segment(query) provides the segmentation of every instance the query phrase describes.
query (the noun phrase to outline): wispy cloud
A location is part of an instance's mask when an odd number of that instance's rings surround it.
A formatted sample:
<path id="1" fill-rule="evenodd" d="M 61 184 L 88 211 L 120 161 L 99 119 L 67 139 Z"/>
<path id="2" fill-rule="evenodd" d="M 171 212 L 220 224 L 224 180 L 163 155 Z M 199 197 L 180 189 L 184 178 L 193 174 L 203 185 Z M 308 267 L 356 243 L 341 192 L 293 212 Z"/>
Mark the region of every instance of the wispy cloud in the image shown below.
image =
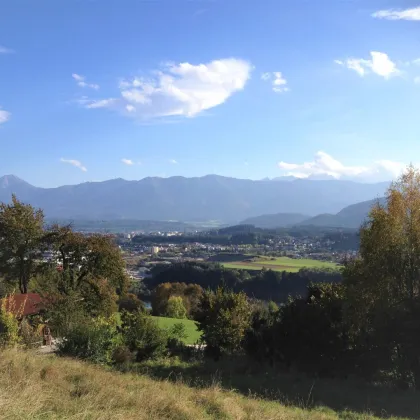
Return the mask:
<path id="1" fill-rule="evenodd" d="M 125 164 L 126 165 L 130 165 L 128 166 L 134 165 L 134 164 L 133 160 L 124 158 L 120 160 L 123 161 L 121 162 Z"/>
<path id="2" fill-rule="evenodd" d="M 374 18 L 392 20 L 403 20 L 416 21 L 420 21 L 420 6 L 415 8 L 403 9 L 393 9 L 381 10 L 376 12 L 372 15 Z"/>
<path id="3" fill-rule="evenodd" d="M 404 163 L 387 160 L 382 160 L 376 161 L 367 166 L 358 166 L 346 165 L 331 156 L 323 151 L 319 151 L 315 155 L 313 160 L 309 162 L 300 163 L 287 163 L 282 161 L 278 163 L 278 167 L 284 171 L 284 175 L 293 176 L 300 178 L 306 178 L 314 176 L 329 176 L 338 179 L 349 179 L 369 181 L 388 180 L 396 177 L 402 172 L 406 165 Z"/>
<path id="4" fill-rule="evenodd" d="M 414 78 L 414 81 L 415 83 L 420 85 L 420 76 L 418 76 Z"/>
<path id="5" fill-rule="evenodd" d="M 335 63 L 341 66 L 343 66 L 358 73 L 362 77 L 370 73 L 373 73 L 386 79 L 390 78 L 392 76 L 400 74 L 400 71 L 397 67 L 395 63 L 391 60 L 387 54 L 381 52 L 373 51 L 369 54 L 371 55 L 371 59 L 356 58 L 351 58 L 344 60 L 335 60 Z"/>
<path id="6" fill-rule="evenodd" d="M 177 165 L 175 164 L 179 164 L 177 163 L 179 162 L 174 159 L 171 159 L 170 158 L 169 163 Z"/>
<path id="7" fill-rule="evenodd" d="M 8 121 L 11 117 L 11 113 L 7 111 L 0 109 L 0 124 L 2 124 Z"/>
<path id="8" fill-rule="evenodd" d="M 113 105 L 117 103 L 117 99 L 113 98 L 104 99 L 98 100 L 93 100 L 85 98 L 80 99 L 82 100 L 78 100 L 78 103 L 82 105 L 86 108 L 88 109 L 109 108 L 113 106 Z"/>
<path id="9" fill-rule="evenodd" d="M 72 76 L 75 81 L 76 81 L 78 86 L 81 87 L 86 88 L 90 88 L 96 90 L 97 90 L 101 87 L 97 84 L 95 84 L 87 83 L 86 80 L 85 76 L 80 75 L 75 73 L 73 73 Z"/>
<path id="10" fill-rule="evenodd" d="M 187 62 L 176 64 L 168 64 L 161 69 L 151 73 L 151 77 L 137 77 L 130 80 L 122 79 L 119 84 L 120 97 L 97 100 L 91 100 L 83 97 L 79 103 L 87 108 L 109 108 L 120 112 L 125 116 L 143 119 L 170 117 L 194 117 L 205 111 L 225 103 L 234 93 L 243 90 L 251 74 L 252 68 L 251 64 L 244 60 L 232 58 L 212 61 L 206 64 L 193 65 Z"/>
<path id="11" fill-rule="evenodd" d="M 81 171 L 86 172 L 87 172 L 87 168 L 78 160 L 68 159 L 61 158 L 60 160 L 61 162 L 69 164 L 74 166 L 80 169 Z"/>
<path id="12" fill-rule="evenodd" d="M 272 90 L 276 93 L 284 93 L 289 91 L 290 90 L 287 85 L 287 80 L 283 77 L 282 72 L 266 72 L 261 75 L 261 79 L 264 81 L 268 81 L 271 82 L 272 88 Z"/>
<path id="13" fill-rule="evenodd" d="M 0 45 L 0 54 L 12 54 L 16 52 L 13 49 L 7 48 L 4 46 Z"/>

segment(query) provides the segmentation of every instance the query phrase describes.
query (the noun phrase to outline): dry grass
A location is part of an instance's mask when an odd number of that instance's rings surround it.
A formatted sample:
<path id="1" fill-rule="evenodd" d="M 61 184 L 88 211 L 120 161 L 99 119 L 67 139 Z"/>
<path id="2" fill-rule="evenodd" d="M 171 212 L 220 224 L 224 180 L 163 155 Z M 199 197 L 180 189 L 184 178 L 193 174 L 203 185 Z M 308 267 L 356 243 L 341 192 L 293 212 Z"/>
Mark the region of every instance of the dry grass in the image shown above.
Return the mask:
<path id="1" fill-rule="evenodd" d="M 74 360 L 59 358 L 55 356 L 41 356 L 31 352 L 8 350 L 0 353 L 0 419 L 17 419 L 75 419 L 79 420 L 110 419 L 146 419 L 150 420 L 165 419 L 183 420 L 218 419 L 268 419 L 272 420 L 291 419 L 329 420 L 336 419 L 373 419 L 373 417 L 348 413 L 335 414 L 331 409 L 319 409 L 310 411 L 252 398 L 246 398 L 235 393 L 221 390 L 218 386 L 202 389 L 189 388 L 185 384 L 154 380 L 147 377 L 128 374 L 121 374 Z"/>

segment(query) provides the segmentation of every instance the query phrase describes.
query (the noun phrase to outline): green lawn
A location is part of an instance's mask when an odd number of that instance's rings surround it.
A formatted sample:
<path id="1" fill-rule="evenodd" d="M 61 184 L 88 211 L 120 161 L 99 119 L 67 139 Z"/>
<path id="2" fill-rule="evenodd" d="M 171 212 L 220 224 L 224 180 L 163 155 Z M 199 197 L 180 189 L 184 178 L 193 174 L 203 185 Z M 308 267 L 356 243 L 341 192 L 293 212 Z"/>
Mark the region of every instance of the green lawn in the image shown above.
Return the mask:
<path id="1" fill-rule="evenodd" d="M 239 261 L 232 263 L 222 263 L 223 267 L 235 269 L 260 270 L 265 267 L 274 271 L 281 271 L 296 272 L 303 268 L 331 268 L 336 269 L 340 266 L 334 263 L 315 260 L 307 259 L 294 259 L 286 257 L 279 257 L 274 260 L 262 258 L 249 262 L 243 261 Z"/>
<path id="2" fill-rule="evenodd" d="M 202 332 L 198 331 L 196 323 L 194 321 L 186 319 L 180 319 L 161 317 L 153 317 L 158 323 L 159 327 L 164 328 L 168 328 L 172 327 L 175 323 L 181 323 L 185 325 L 186 332 L 188 336 L 186 340 L 185 339 L 185 344 L 196 344 L 198 340 L 199 340 Z"/>

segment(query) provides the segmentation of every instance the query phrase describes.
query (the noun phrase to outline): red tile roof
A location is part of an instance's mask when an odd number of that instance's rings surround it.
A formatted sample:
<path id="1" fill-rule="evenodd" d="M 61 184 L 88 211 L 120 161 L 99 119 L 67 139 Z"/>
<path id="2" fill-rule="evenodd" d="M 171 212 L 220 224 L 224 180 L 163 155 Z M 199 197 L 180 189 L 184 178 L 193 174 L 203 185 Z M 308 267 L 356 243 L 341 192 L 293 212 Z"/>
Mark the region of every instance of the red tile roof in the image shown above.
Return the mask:
<path id="1" fill-rule="evenodd" d="M 6 302 L 6 309 L 12 312 L 15 316 L 20 317 L 36 314 L 41 310 L 42 299 L 40 295 L 35 293 L 29 293 L 27 294 L 18 294 L 2 299 L 2 306 L 5 300 Z"/>

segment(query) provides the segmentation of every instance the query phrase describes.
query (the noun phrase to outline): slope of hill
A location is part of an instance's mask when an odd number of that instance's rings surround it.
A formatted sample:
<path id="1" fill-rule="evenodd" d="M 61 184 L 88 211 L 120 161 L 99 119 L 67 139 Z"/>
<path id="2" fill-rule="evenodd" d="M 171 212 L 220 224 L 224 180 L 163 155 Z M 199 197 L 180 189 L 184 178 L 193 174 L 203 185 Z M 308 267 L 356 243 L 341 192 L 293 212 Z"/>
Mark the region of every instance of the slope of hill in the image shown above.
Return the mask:
<path id="1" fill-rule="evenodd" d="M 309 217 L 301 214 L 295 213 L 280 213 L 276 214 L 270 214 L 249 218 L 241 222 L 240 224 L 245 225 L 252 225 L 259 228 L 269 228 L 286 227 L 295 225 L 300 223 L 310 218 Z"/>
<path id="2" fill-rule="evenodd" d="M 341 418 L 351 420 L 373 420 L 378 418 L 363 412 L 356 413 L 343 409 L 338 411 L 325 407 L 317 407 L 313 409 L 305 409 L 294 406 L 289 403 L 286 407 L 278 402 L 243 396 L 236 392 L 224 390 L 218 385 L 193 387 L 185 385 L 180 381 L 180 375 L 176 375 L 176 384 L 169 381 L 153 380 L 146 376 L 130 374 L 122 374 L 75 360 L 43 355 L 35 355 L 34 352 L 13 350 L 1 352 L 0 363 L 0 407 L 2 419 L 34 420 L 73 419 L 106 420 L 120 419 L 129 420 L 180 420 L 214 419 L 333 420 Z M 358 407 L 365 404 L 367 398 L 371 404 L 382 406 L 389 405 L 389 400 L 396 411 L 409 411 L 409 406 L 414 405 L 416 394 L 412 393 L 411 400 L 402 398 L 390 391 L 389 399 L 370 398 L 365 389 L 359 392 L 343 382 L 341 388 L 329 382 L 329 390 L 327 384 L 323 386 L 321 381 L 317 381 L 315 391 L 335 395 L 336 404 L 340 406 L 345 398 L 349 401 L 361 399 Z M 304 405 L 306 395 L 300 401 L 299 406 Z M 306 384 L 306 388 L 311 389 L 310 384 Z M 290 389 L 290 378 L 288 384 Z"/>
<path id="3" fill-rule="evenodd" d="M 168 178 L 145 178 L 139 181 L 129 181 L 118 179 L 101 182 L 93 182 L 55 188 L 36 188 L 12 176 L 0 178 L 0 201 L 9 201 L 13 192 L 23 201 L 44 209 L 46 215 L 52 218 L 67 219 L 108 220 L 117 219 L 154 220 L 176 220 L 180 221 L 201 220 L 217 220 L 225 222 L 237 222 L 244 219 L 268 213 L 302 213 L 312 215 L 323 213 L 335 213 L 345 206 L 382 195 L 388 185 L 387 183 L 369 184 L 333 180 L 321 181 L 302 180 L 288 181 L 256 181 L 210 175 L 199 178 L 172 177 Z"/>
<path id="4" fill-rule="evenodd" d="M 299 223 L 300 226 L 336 227 L 349 228 L 358 228 L 366 219 L 370 210 L 374 204 L 378 202 L 384 205 L 385 199 L 383 198 L 366 201 L 348 206 L 344 208 L 336 214 L 322 214 L 306 220 Z"/>

